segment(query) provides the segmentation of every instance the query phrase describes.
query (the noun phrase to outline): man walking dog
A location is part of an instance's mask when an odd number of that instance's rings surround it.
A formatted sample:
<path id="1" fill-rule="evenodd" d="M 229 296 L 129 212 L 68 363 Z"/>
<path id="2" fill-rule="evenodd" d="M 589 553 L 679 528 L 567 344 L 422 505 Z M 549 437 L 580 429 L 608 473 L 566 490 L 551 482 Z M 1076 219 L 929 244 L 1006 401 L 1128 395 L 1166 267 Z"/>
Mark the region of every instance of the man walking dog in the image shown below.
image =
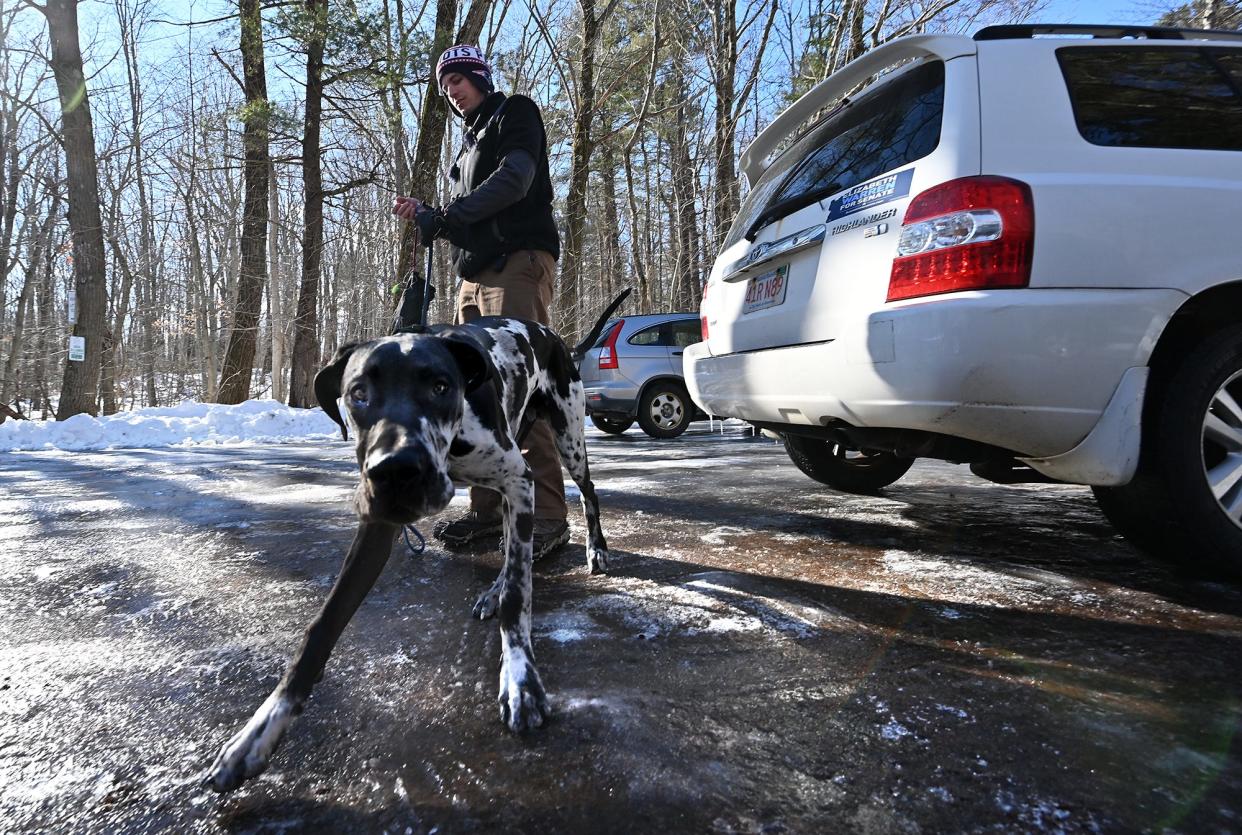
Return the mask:
<path id="1" fill-rule="evenodd" d="M 394 214 L 416 223 L 421 241 L 448 240 L 453 266 L 462 279 L 455 320 L 459 325 L 487 315 L 508 316 L 549 325 L 556 263 L 561 246 L 552 211 L 553 190 L 550 179 L 546 135 L 538 106 L 528 97 L 495 92 L 490 65 L 478 47 L 460 44 L 444 51 L 436 66 L 436 88 L 465 123 L 464 143 L 450 170 L 450 202 L 437 209 L 416 198 L 397 197 Z M 524 453 L 535 482 L 534 560 L 547 556 L 569 540 L 562 473 L 551 428 L 542 420 L 532 426 L 524 441 Z M 501 498 L 495 491 L 472 487 L 470 511 L 435 530 L 435 535 L 448 545 L 461 545 L 502 532 Z"/>

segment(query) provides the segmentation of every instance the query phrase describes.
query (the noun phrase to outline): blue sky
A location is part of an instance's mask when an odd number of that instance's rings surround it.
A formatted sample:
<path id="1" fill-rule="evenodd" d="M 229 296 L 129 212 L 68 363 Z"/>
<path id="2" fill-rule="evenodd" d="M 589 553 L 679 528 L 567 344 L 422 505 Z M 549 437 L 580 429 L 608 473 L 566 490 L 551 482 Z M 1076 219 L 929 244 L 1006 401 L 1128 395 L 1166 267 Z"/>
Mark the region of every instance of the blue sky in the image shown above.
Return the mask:
<path id="1" fill-rule="evenodd" d="M 1033 16 L 1032 22 L 1061 23 L 1112 24 L 1118 23 L 1131 24 L 1149 24 L 1154 22 L 1165 9 L 1178 5 L 1178 1 L 1159 2 L 1155 0 L 1049 0 L 1045 9 Z"/>

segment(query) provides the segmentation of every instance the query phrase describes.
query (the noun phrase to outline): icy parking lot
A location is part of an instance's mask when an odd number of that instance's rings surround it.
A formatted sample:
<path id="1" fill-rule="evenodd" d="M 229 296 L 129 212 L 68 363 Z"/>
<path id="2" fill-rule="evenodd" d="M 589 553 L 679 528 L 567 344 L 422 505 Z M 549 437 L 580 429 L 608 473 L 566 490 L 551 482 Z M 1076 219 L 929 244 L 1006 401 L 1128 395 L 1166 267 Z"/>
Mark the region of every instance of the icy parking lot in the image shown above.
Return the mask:
<path id="1" fill-rule="evenodd" d="M 555 715 L 545 729 L 517 738 L 504 731 L 495 708 L 499 645 L 495 623 L 470 620 L 471 605 L 499 570 L 499 555 L 485 549 L 458 555 L 433 546 L 415 559 L 399 544 L 266 775 L 223 798 L 197 785 L 200 772 L 269 693 L 329 586 L 351 537 L 352 451 L 344 442 L 83 452 L 0 452 L 0 830 L 7 832 L 297 832 L 628 831 L 645 832 L 1234 831 L 1242 829 L 1242 591 L 1148 563 L 1112 533 L 1084 487 L 989 485 L 950 465 L 922 464 L 879 497 L 845 496 L 806 480 L 772 442 L 731 426 L 722 434 L 699 425 L 674 442 L 590 432 L 589 449 L 613 557 L 608 577 L 585 574 L 581 514 L 573 507 L 574 544 L 536 568 L 534 642 Z"/>

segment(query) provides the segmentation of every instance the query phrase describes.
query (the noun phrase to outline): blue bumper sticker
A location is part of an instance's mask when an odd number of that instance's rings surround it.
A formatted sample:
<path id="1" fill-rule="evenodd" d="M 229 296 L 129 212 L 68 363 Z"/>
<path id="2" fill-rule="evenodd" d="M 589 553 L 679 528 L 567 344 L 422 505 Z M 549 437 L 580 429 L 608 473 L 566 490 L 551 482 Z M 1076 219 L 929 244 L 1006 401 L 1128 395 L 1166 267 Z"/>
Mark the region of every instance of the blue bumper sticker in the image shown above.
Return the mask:
<path id="1" fill-rule="evenodd" d="M 831 201 L 827 218 L 829 222 L 886 202 L 909 195 L 914 169 L 907 169 L 854 187 Z"/>

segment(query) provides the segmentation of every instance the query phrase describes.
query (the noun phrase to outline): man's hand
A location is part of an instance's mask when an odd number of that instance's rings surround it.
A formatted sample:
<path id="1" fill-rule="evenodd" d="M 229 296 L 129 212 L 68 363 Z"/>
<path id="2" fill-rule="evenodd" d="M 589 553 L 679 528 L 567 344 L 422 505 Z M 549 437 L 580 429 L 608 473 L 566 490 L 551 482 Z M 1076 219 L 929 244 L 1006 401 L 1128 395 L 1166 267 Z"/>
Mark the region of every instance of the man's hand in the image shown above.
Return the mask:
<path id="1" fill-rule="evenodd" d="M 417 198 L 403 197 L 397 197 L 393 212 L 397 216 L 412 222 L 414 226 L 416 247 L 421 243 L 430 244 L 438 235 L 441 229 L 441 212 Z"/>
<path id="2" fill-rule="evenodd" d="M 420 199 L 411 197 L 398 196 L 395 200 L 395 204 L 392 210 L 393 214 L 406 220 L 414 220 L 416 215 L 425 205 Z"/>

